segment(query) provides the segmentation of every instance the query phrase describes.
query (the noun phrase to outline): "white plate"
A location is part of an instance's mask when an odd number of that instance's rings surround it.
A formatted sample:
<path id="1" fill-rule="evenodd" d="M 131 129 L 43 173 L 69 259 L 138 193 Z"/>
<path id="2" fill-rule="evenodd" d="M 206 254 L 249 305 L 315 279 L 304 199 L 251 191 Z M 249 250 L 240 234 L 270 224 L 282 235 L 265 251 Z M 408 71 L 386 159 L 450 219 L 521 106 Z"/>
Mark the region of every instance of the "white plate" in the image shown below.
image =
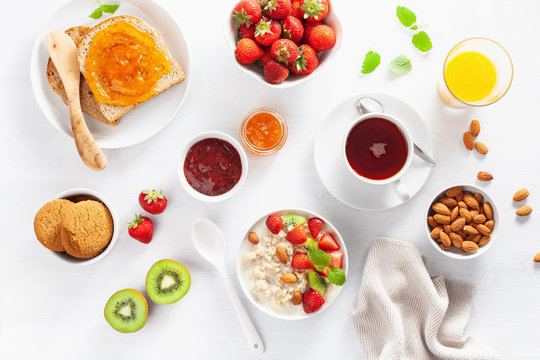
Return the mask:
<path id="1" fill-rule="evenodd" d="M 36 99 L 46 118 L 59 130 L 68 136 L 72 137 L 69 115 L 67 107 L 49 86 L 46 75 L 46 67 L 49 56 L 45 44 L 45 37 L 50 30 L 65 30 L 74 26 L 93 26 L 112 16 L 123 15 L 130 15 L 140 18 L 159 31 L 168 47 L 172 55 L 182 68 L 186 76 L 184 81 L 155 97 L 123 116 L 116 127 L 109 126 L 90 116 L 85 114 L 85 118 L 89 128 L 100 147 L 107 149 L 127 147 L 141 142 L 153 136 L 163 129 L 174 117 L 183 103 L 189 87 L 189 79 L 190 65 L 187 45 L 180 29 L 168 12 L 152 0 L 122 0 L 121 5 L 114 15 L 104 14 L 101 19 L 95 20 L 87 17 L 96 7 L 96 0 L 72 0 L 63 5 L 50 19 L 45 25 L 38 36 L 34 44 L 31 60 L 31 78 L 32 88 Z"/>
<path id="2" fill-rule="evenodd" d="M 322 182 L 326 188 L 336 199 L 353 208 L 372 211 L 389 209 L 400 205 L 404 203 L 391 188 L 391 185 L 373 185 L 365 183 L 355 178 L 347 168 L 343 160 L 342 147 L 343 138 L 352 122 L 359 117 L 356 107 L 356 101 L 361 97 L 372 97 L 381 103 L 385 112 L 395 116 L 402 121 L 409 131 L 415 143 L 431 157 L 433 153 L 433 148 L 428 128 L 419 114 L 409 105 L 403 101 L 391 95 L 380 93 L 365 93 L 350 98 L 340 104 L 332 110 L 320 127 L 315 141 L 314 152 L 314 158 L 317 171 Z M 415 155 L 412 163 L 401 179 L 411 195 L 411 199 L 423 186 L 431 173 L 431 167 Z"/>

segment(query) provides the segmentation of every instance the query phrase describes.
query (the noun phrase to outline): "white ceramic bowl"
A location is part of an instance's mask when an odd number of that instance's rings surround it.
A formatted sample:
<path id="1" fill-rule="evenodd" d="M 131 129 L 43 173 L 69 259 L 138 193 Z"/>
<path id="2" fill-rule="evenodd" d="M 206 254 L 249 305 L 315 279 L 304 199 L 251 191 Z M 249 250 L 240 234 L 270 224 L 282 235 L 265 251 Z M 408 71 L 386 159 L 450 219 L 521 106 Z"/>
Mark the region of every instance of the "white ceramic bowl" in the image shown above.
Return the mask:
<path id="1" fill-rule="evenodd" d="M 207 131 L 199 134 L 193 137 L 184 147 L 179 156 L 178 171 L 178 175 L 180 182 L 186 191 L 187 192 L 196 199 L 208 202 L 219 202 L 227 199 L 234 195 L 241 188 L 244 183 L 248 173 L 248 160 L 245 151 L 238 141 L 231 136 L 225 133 L 217 131 Z M 184 173 L 184 163 L 186 155 L 190 148 L 196 143 L 206 138 L 216 138 L 229 142 L 238 152 L 242 166 L 242 171 L 240 179 L 232 189 L 222 195 L 214 196 L 209 196 L 196 191 L 188 182 Z"/>
<path id="2" fill-rule="evenodd" d="M 464 259 L 473 259 L 487 252 L 494 243 L 498 234 L 500 226 L 500 219 L 498 211 L 492 197 L 484 190 L 474 185 L 468 185 L 456 184 L 444 188 L 434 196 L 432 201 L 429 205 L 424 220 L 432 214 L 432 207 L 441 196 L 445 194 L 448 189 L 457 186 L 463 186 L 464 191 L 467 191 L 473 194 L 480 193 L 483 197 L 483 202 L 487 202 L 490 204 L 493 211 L 493 219 L 495 223 L 493 231 L 491 233 L 491 238 L 489 242 L 483 246 L 480 246 L 479 250 L 473 253 L 465 252 L 454 246 L 447 250 L 441 249 L 438 242 L 433 239 L 430 234 L 431 233 L 429 225 L 426 220 L 425 223 L 428 241 L 437 249 L 437 251 L 451 258 L 463 260 Z"/>
<path id="3" fill-rule="evenodd" d="M 282 215 L 288 213 L 298 214 L 308 219 L 314 217 L 318 217 L 324 222 L 323 231 L 330 233 L 338 243 L 343 254 L 342 269 L 347 276 L 348 268 L 348 255 L 344 240 L 337 229 L 324 217 L 314 212 L 302 209 L 285 209 L 269 213 L 258 219 L 246 232 L 240 246 L 236 267 L 238 280 L 244 293 L 251 303 L 261 311 L 275 318 L 287 320 L 295 320 L 304 319 L 320 313 L 330 306 L 337 297 L 345 284 L 342 286 L 334 286 L 333 292 L 330 298 L 326 300 L 322 307 L 318 311 L 309 314 L 302 312 L 298 314 L 281 314 L 270 308 L 256 301 L 251 293 L 251 290 L 246 282 L 246 278 L 242 264 L 242 258 L 244 251 L 243 246 L 248 240 L 249 233 L 255 229 L 266 229 L 266 220 L 268 216 L 273 214 Z M 298 307 L 302 308 L 301 303 Z"/>
<path id="4" fill-rule="evenodd" d="M 182 68 L 186 76 L 185 80 L 153 98 L 126 114 L 115 127 L 109 126 L 90 116 L 85 114 L 85 119 L 90 130 L 99 146 L 104 149 L 122 148 L 137 144 L 153 136 L 162 130 L 175 116 L 183 103 L 189 88 L 190 80 L 190 63 L 188 47 L 181 30 L 169 12 L 152 0 L 121 0 L 119 9 L 113 15 L 105 14 L 101 19 L 93 20 L 87 16 L 96 6 L 96 0 L 71 0 L 64 3 L 45 23 L 34 43 L 31 57 L 30 74 L 32 89 L 37 102 L 43 113 L 53 126 L 66 135 L 72 137 L 68 108 L 49 86 L 46 74 L 47 61 L 49 57 L 45 43 L 45 36 L 52 30 L 63 30 L 75 26 L 93 26 L 112 16 L 123 15 L 131 15 L 141 19 L 159 31 L 174 58 Z"/>
<path id="5" fill-rule="evenodd" d="M 323 20 L 324 23 L 332 27 L 336 35 L 336 43 L 333 48 L 319 53 L 319 65 L 312 73 L 306 76 L 302 76 L 291 73 L 285 81 L 280 84 L 272 84 L 268 83 L 260 66 L 253 64 L 242 64 L 236 60 L 234 53 L 236 49 L 237 37 L 238 28 L 235 21 L 231 16 L 234 5 L 238 0 L 233 1 L 227 1 L 228 6 L 225 12 L 225 19 L 223 27 L 223 32 L 230 50 L 230 57 L 237 65 L 240 69 L 267 86 L 277 88 L 288 88 L 298 85 L 314 78 L 321 74 L 331 61 L 340 48 L 342 41 L 343 28 L 340 21 L 336 15 L 335 8 L 331 3 L 329 13 Z"/>
<path id="6" fill-rule="evenodd" d="M 67 199 L 75 202 L 80 201 L 77 198 L 96 200 L 104 204 L 108 209 L 112 217 L 113 223 L 113 232 L 111 240 L 108 246 L 98 255 L 92 258 L 84 259 L 76 258 L 64 252 L 56 252 L 51 250 L 50 253 L 54 255 L 61 260 L 67 263 L 78 266 L 85 266 L 93 264 L 103 259 L 113 248 L 117 240 L 120 231 L 120 227 L 117 214 L 111 203 L 102 195 L 92 190 L 84 188 L 74 188 L 65 191 L 57 195 L 54 199 Z"/>

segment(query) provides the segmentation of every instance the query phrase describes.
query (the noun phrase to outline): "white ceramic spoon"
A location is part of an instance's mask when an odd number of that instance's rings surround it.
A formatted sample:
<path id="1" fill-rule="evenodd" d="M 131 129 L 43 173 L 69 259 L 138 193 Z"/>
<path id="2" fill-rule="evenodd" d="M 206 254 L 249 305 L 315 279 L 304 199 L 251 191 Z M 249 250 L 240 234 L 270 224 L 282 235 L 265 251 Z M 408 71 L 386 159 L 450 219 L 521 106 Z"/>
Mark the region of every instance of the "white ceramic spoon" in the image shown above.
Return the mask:
<path id="1" fill-rule="evenodd" d="M 221 274 L 227 290 L 232 301 L 246 338 L 251 349 L 258 354 L 264 353 L 264 345 L 256 329 L 237 296 L 226 272 L 224 260 L 225 256 L 225 239 L 223 234 L 219 228 L 214 223 L 207 219 L 202 218 L 197 220 L 193 223 L 191 232 L 193 245 L 200 255 L 215 266 Z"/>

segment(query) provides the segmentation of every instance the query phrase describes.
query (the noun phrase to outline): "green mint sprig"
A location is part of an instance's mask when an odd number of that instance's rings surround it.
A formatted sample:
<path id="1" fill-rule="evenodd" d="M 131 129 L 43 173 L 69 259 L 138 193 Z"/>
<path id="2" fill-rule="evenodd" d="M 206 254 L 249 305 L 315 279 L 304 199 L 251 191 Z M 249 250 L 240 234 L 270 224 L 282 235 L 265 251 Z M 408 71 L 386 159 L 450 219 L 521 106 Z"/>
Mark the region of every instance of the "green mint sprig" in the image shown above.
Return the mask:
<path id="1" fill-rule="evenodd" d="M 103 4 L 98 1 L 98 3 L 97 1 L 98 6 L 89 16 L 90 18 L 97 19 L 101 18 L 104 12 L 105 13 L 114 14 L 119 7 L 120 5 L 117 3 L 103 3 Z"/>
<path id="2" fill-rule="evenodd" d="M 308 255 L 312 263 L 317 271 L 324 271 L 326 268 L 328 272 L 328 280 L 332 283 L 336 285 L 341 286 L 345 283 L 346 279 L 345 273 L 339 268 L 337 267 L 328 268 L 331 262 L 331 258 L 326 252 L 318 248 L 309 250 Z"/>
<path id="3" fill-rule="evenodd" d="M 393 59 L 389 65 L 389 70 L 393 73 L 397 75 L 402 75 L 406 74 L 412 70 L 412 65 L 411 61 L 408 57 L 404 55 L 401 55 Z"/>
<path id="4" fill-rule="evenodd" d="M 361 70 L 362 74 L 368 74 L 374 71 L 380 64 L 381 58 L 379 54 L 373 51 L 369 51 L 365 56 L 362 66 Z"/>
<path id="5" fill-rule="evenodd" d="M 416 22 L 417 19 L 415 13 L 411 10 L 403 6 L 397 6 L 396 11 L 396 15 L 403 26 L 412 29 L 410 30 L 414 30 L 418 29 L 418 25 L 417 27 Z"/>
<path id="6" fill-rule="evenodd" d="M 430 38 L 426 32 L 424 31 L 420 31 L 413 36 L 412 41 L 413 45 L 420 51 L 423 52 L 427 52 L 432 49 L 433 46 Z"/>
<path id="7" fill-rule="evenodd" d="M 346 276 L 344 272 L 338 267 L 333 267 L 328 269 L 328 280 L 332 283 L 336 285 L 341 286 L 346 282 Z"/>

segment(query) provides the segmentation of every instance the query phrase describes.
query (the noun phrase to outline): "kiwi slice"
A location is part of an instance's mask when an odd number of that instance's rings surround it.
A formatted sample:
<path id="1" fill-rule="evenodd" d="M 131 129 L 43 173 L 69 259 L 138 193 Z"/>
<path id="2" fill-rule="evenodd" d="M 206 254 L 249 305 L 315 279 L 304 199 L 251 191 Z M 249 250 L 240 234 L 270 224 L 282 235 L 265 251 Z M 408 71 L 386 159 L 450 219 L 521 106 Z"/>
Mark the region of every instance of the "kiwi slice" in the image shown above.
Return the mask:
<path id="1" fill-rule="evenodd" d="M 307 220 L 303 217 L 295 214 L 289 213 L 282 215 L 282 217 L 284 224 L 284 225 L 287 229 L 289 231 L 298 226 L 305 224 Z"/>
<path id="2" fill-rule="evenodd" d="M 185 266 L 174 261 L 165 259 L 157 262 L 152 266 L 147 275 L 146 280 L 146 287 L 149 297 L 155 302 L 159 304 L 171 304 L 181 299 L 188 291 L 190 287 L 191 281 L 190 275 L 188 270 Z"/>
<path id="3" fill-rule="evenodd" d="M 112 328 L 120 332 L 125 333 L 135 332 L 142 328 L 146 322 L 148 314 L 148 303 L 143 294 L 136 290 L 132 289 L 125 289 L 119 291 L 112 295 L 105 305 L 104 314 L 105 318 Z"/>
<path id="4" fill-rule="evenodd" d="M 311 269 L 309 270 L 308 271 L 308 277 L 309 283 L 311 288 L 316 291 L 322 296 L 323 296 L 327 289 L 327 282 L 326 278 L 318 273 L 312 269 Z"/>
<path id="5" fill-rule="evenodd" d="M 307 249 L 311 250 L 318 249 L 318 242 L 311 237 L 309 236 L 307 236 L 307 241 L 303 244 L 305 245 Z"/>

